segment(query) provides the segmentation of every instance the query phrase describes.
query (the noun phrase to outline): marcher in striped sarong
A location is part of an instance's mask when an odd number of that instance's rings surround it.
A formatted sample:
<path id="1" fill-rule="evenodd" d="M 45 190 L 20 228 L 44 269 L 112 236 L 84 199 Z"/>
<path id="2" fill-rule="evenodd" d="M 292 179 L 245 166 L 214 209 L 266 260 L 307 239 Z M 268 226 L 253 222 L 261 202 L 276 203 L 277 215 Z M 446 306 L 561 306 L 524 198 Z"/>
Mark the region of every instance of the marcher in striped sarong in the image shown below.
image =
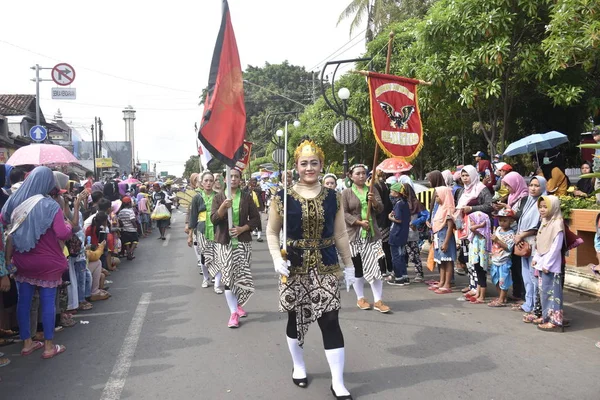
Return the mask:
<path id="1" fill-rule="evenodd" d="M 382 302 L 383 288 L 382 274 L 377 261 L 384 256 L 381 241 L 381 235 L 375 215 L 383 211 L 382 201 L 376 190 L 369 194 L 369 188 L 366 184 L 367 166 L 360 164 L 355 164 L 350 169 L 350 177 L 353 185 L 342 192 L 342 197 L 345 215 L 346 228 L 349 237 L 356 277 L 356 281 L 353 286 L 357 297 L 357 307 L 367 311 L 372 306 L 364 297 L 364 280 L 370 284 L 374 298 L 373 308 L 382 313 L 387 313 L 391 309 Z M 368 202 L 371 201 L 371 214 L 367 219 Z"/>
<path id="2" fill-rule="evenodd" d="M 224 193 L 217 193 L 213 200 L 211 210 L 211 220 L 215 228 L 214 236 L 215 246 L 214 250 L 216 267 L 222 274 L 222 281 L 224 285 L 226 299 L 231 314 L 227 327 L 234 328 L 239 327 L 239 318 L 248 316 L 242 307 L 254 292 L 254 288 L 250 269 L 252 245 L 252 239 L 251 232 L 260 225 L 260 216 L 252 197 L 240 190 L 241 172 L 235 168 L 231 172 L 231 181 L 232 199 L 227 199 Z M 232 208 L 233 228 L 228 229 L 228 208 Z"/>
<path id="3" fill-rule="evenodd" d="M 279 311 L 288 314 L 286 337 L 293 363 L 292 380 L 295 385 L 306 389 L 308 382 L 303 349 L 305 336 L 311 323 L 317 322 L 321 330 L 326 357 L 330 367 L 332 377 L 331 390 L 338 399 L 353 399 L 344 384 L 343 375 L 345 355 L 344 341 L 339 322 L 340 299 L 339 278 L 343 270 L 347 289 L 355 281 L 340 195 L 320 184 L 318 178 L 323 167 L 324 155 L 320 148 L 311 140 L 303 140 L 294 153 L 296 168 L 299 174 L 299 182 L 287 189 L 287 204 L 284 210 L 286 192 L 282 190 L 274 196 L 270 206 L 267 236 L 270 253 L 273 258 L 275 271 L 282 276 L 279 287 Z M 279 234 L 286 214 L 287 260 L 282 259 Z M 343 264 L 346 268 L 341 267 L 338 261 L 338 251 Z"/>

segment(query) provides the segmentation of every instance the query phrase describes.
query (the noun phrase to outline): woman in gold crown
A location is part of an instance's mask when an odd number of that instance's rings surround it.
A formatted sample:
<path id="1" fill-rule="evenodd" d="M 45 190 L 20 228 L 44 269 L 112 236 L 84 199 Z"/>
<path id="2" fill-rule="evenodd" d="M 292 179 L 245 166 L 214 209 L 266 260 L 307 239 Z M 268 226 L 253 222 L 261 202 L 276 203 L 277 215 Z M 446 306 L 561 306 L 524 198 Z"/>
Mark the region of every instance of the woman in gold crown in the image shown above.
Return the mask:
<path id="1" fill-rule="evenodd" d="M 379 259 L 385 256 L 383 251 L 381 233 L 377 223 L 376 215 L 383 211 L 383 203 L 376 190 L 370 193 L 366 182 L 368 167 L 362 164 L 355 164 L 349 169 L 352 187 L 345 189 L 342 193 L 343 205 L 345 213 L 345 220 L 352 253 L 352 259 L 356 274 L 356 281 L 353 286 L 357 297 L 357 307 L 364 310 L 369 310 L 371 306 L 364 296 L 364 282 L 366 281 L 370 284 L 374 298 L 373 308 L 382 313 L 387 313 L 391 309 L 382 302 L 383 288 L 382 274 L 379 265 Z M 371 213 L 368 212 L 369 202 L 371 207 Z"/>
<path id="2" fill-rule="evenodd" d="M 339 324 L 340 294 L 338 282 L 343 272 L 348 290 L 354 280 L 354 275 L 340 195 L 333 190 L 326 188 L 319 183 L 319 175 L 323 169 L 324 153 L 312 140 L 304 139 L 294 153 L 295 166 L 299 174 L 299 181 L 287 190 L 287 209 L 284 209 L 284 190 L 279 191 L 271 203 L 267 231 L 269 249 L 274 261 L 274 269 L 283 277 L 280 283 L 280 311 L 288 313 L 286 336 L 293 363 L 292 378 L 294 384 L 305 389 L 309 385 L 303 355 L 303 344 L 309 325 L 316 321 L 321 329 L 326 356 L 332 375 L 331 391 L 337 399 L 353 399 L 344 384 L 343 375 L 345 353 L 343 336 Z M 287 261 L 282 258 L 280 243 L 280 232 L 283 227 L 283 215 L 287 212 Z M 345 267 L 339 265 L 336 247 Z"/>

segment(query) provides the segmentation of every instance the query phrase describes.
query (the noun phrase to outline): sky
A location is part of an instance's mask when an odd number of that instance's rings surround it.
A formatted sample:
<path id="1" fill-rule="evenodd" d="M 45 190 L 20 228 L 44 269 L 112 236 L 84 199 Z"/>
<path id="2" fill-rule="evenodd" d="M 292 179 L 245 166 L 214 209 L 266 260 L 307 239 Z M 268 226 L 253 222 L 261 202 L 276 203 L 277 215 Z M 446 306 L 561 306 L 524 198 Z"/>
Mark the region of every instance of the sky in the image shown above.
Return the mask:
<path id="1" fill-rule="evenodd" d="M 64 0 L 58 3 L 45 0 L 20 1 L 3 4 L 3 17 L 0 30 L 0 94 L 35 94 L 34 71 L 29 68 L 37 64 L 48 69 L 60 62 L 69 63 L 75 69 L 76 77 L 71 87 L 77 88 L 77 100 L 51 100 L 51 88 L 58 86 L 51 82 L 40 82 L 40 106 L 46 118 L 51 119 L 59 108 L 66 122 L 74 124 L 85 140 L 92 140 L 88 130 L 95 116 L 102 119 L 106 140 L 124 140 L 125 136 L 122 109 L 130 104 L 136 109 L 135 146 L 139 162 L 157 163 L 157 170 L 181 176 L 186 159 L 197 153 L 194 126 L 201 118 L 199 95 L 208 82 L 208 74 L 221 17 L 221 0 L 173 0 L 158 3 L 138 0 L 106 0 L 99 2 Z M 242 65 L 262 66 L 267 62 L 275 64 L 288 60 L 291 64 L 305 66 L 307 70 L 318 71 L 327 60 L 359 57 L 364 51 L 363 27 L 358 28 L 350 37 L 348 20 L 337 26 L 338 16 L 351 0 L 228 0 Z M 40 78 L 50 79 L 50 70 L 43 70 Z"/>

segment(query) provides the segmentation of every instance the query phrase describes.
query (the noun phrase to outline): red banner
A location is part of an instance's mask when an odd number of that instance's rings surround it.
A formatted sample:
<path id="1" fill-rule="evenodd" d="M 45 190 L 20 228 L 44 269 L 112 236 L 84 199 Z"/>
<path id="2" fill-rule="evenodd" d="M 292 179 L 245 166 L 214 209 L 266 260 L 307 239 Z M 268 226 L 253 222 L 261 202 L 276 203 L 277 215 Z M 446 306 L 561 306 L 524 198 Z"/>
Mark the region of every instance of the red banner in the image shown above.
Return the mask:
<path id="1" fill-rule="evenodd" d="M 246 114 L 244 100 L 243 78 L 237 45 L 231 21 L 227 0 L 223 0 L 223 11 L 220 30 L 217 38 L 209 75 L 208 90 L 204 106 L 204 110 L 198 134 L 198 138 L 212 155 L 230 167 L 234 167 L 237 160 L 241 158 L 243 151 L 243 143 L 246 131 Z"/>
<path id="2" fill-rule="evenodd" d="M 253 143 L 252 142 L 244 141 L 243 148 L 243 154 L 241 159 L 236 162 L 236 168 L 242 171 L 249 165 L 250 160 L 250 156 Z"/>
<path id="3" fill-rule="evenodd" d="M 368 81 L 370 95 L 371 117 L 374 134 L 378 144 L 388 156 L 401 156 L 410 162 L 417 156 L 423 145 L 423 133 L 418 105 L 417 86 L 420 81 L 396 76 L 369 72 Z"/>

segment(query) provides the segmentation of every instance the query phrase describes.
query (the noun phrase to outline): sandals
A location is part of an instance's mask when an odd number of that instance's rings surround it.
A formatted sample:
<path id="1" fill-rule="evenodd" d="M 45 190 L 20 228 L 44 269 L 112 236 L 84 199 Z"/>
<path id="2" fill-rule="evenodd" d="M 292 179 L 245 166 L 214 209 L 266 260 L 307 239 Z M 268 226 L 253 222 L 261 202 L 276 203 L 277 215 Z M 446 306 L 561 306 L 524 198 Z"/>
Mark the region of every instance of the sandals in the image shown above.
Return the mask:
<path id="1" fill-rule="evenodd" d="M 442 288 L 444 287 L 434 290 L 435 295 L 436 294 L 451 294 L 452 292 L 452 290 L 448 288 Z"/>
<path id="2" fill-rule="evenodd" d="M 27 356 L 31 354 L 35 351 L 42 348 L 44 345 L 42 342 L 38 341 L 33 341 L 32 346 L 28 349 L 22 349 L 21 352 L 21 356 Z"/>
<path id="3" fill-rule="evenodd" d="M 526 323 L 532 323 L 536 325 L 542 324 L 543 323 L 543 319 L 542 317 L 538 317 L 534 314 L 526 314 L 523 319 L 523 322 Z"/>
<path id="4" fill-rule="evenodd" d="M 66 351 L 66 347 L 63 345 L 54 345 L 52 352 L 49 353 L 43 352 L 42 357 L 44 359 L 49 359 L 54 357 L 59 354 L 64 353 L 62 352 Z"/>
<path id="5" fill-rule="evenodd" d="M 11 361 L 9 360 L 11 359 L 5 358 L 0 358 L 0 368 L 9 365 Z"/>
<path id="6" fill-rule="evenodd" d="M 85 311 L 91 310 L 93 307 L 94 306 L 90 303 L 86 301 L 87 302 L 84 302 L 80 303 L 78 310 Z"/>
<path id="7" fill-rule="evenodd" d="M 542 323 L 537 325 L 537 328 L 542 331 L 551 332 L 560 332 L 560 333 L 564 332 L 564 327 L 561 325 L 555 325 L 550 322 L 546 322 L 548 323 Z"/>
<path id="8" fill-rule="evenodd" d="M 497 308 L 503 307 L 505 307 L 508 305 L 505 303 L 503 303 L 499 301 L 493 301 L 487 304 L 489 305 L 487 306 Z"/>
<path id="9" fill-rule="evenodd" d="M 473 304 L 485 304 L 486 302 L 487 301 L 481 300 L 479 300 L 479 299 L 475 297 L 471 297 L 469 300 L 470 303 Z"/>

